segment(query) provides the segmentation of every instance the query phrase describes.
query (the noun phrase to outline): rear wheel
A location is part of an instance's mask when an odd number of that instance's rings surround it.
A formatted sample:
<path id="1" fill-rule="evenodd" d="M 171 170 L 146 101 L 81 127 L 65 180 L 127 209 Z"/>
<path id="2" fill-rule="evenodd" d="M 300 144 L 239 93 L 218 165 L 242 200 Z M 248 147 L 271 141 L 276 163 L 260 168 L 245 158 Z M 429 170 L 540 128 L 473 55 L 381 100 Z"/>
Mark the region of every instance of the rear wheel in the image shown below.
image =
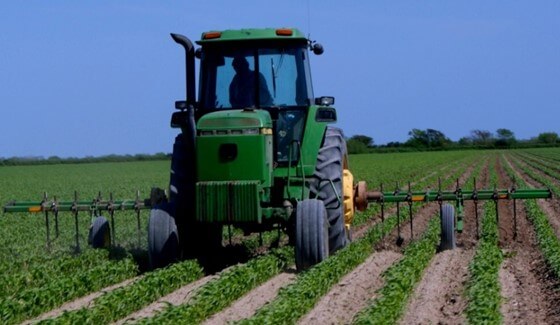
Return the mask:
<path id="1" fill-rule="evenodd" d="M 154 269 L 166 266 L 178 260 L 180 254 L 178 230 L 174 218 L 165 210 L 156 208 L 151 210 L 148 227 L 148 251 L 150 264 Z"/>
<path id="2" fill-rule="evenodd" d="M 308 199 L 298 203 L 296 214 L 296 239 L 295 252 L 296 266 L 298 270 L 304 270 L 326 259 L 329 255 L 329 226 L 327 218 L 327 213 L 324 205 L 322 201 L 314 199 Z"/>
<path id="3" fill-rule="evenodd" d="M 455 230 L 455 214 L 454 207 L 449 204 L 445 204 L 442 206 L 441 221 L 441 232 L 440 251 L 454 249 L 456 245 Z"/>
<path id="4" fill-rule="evenodd" d="M 111 245 L 111 232 L 108 220 L 104 216 L 99 216 L 94 219 L 90 229 L 88 241 L 93 248 L 109 248 Z"/>
<path id="5" fill-rule="evenodd" d="M 323 144 L 318 153 L 317 163 L 315 171 L 311 181 L 310 190 L 313 198 L 323 201 L 327 212 L 327 216 L 329 224 L 329 245 L 331 254 L 343 247 L 348 243 L 349 239 L 345 225 L 344 219 L 343 184 L 343 172 L 346 156 L 346 144 L 341 130 L 337 128 L 327 127 Z"/>

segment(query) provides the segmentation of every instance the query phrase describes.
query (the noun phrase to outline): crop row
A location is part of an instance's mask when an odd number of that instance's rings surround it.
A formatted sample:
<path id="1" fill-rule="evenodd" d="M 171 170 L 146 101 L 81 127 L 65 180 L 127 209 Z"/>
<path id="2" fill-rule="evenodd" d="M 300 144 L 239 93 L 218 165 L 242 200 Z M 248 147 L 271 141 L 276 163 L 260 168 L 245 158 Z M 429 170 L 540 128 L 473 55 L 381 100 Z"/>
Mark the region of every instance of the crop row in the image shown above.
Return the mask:
<path id="1" fill-rule="evenodd" d="M 548 216 L 544 213 L 535 200 L 527 200 L 525 203 L 525 211 L 535 230 L 540 249 L 547 263 L 559 279 L 560 277 L 560 241 L 555 232 L 548 219 Z M 515 177 L 515 173 L 507 163 L 503 163 L 510 178 Z M 526 186 L 525 180 L 518 178 L 519 185 Z M 506 160 L 503 156 L 501 160 Z"/>
<path id="2" fill-rule="evenodd" d="M 522 151 L 526 152 L 534 156 L 545 158 L 557 161 L 560 161 L 560 148 L 556 147 L 557 148 L 551 148 L 531 149 L 526 149 Z"/>
<path id="3" fill-rule="evenodd" d="M 551 177 L 556 179 L 560 179 L 560 169 L 558 166 L 558 162 L 553 161 L 545 160 L 526 155 L 517 154 L 516 156 L 521 158 L 524 162 L 533 167 L 541 171 L 547 175 Z"/>
<path id="4" fill-rule="evenodd" d="M 516 155 L 521 157 L 525 160 L 529 160 L 534 162 L 556 170 L 560 170 L 558 166 L 558 161 L 549 157 L 531 154 L 530 152 L 520 151 L 522 152 L 515 152 Z"/>
<path id="5" fill-rule="evenodd" d="M 403 258 L 397 263 L 389 268 L 383 276 L 386 282 L 385 286 L 378 291 L 378 297 L 372 303 L 370 307 L 363 310 L 355 317 L 354 322 L 357 324 L 388 324 L 395 323 L 401 316 L 407 304 L 408 300 L 415 286 L 422 276 L 425 269 L 429 264 L 436 252 L 436 248 L 439 242 L 440 234 L 440 221 L 438 216 L 431 219 L 427 230 L 421 239 L 413 242 L 405 249 Z"/>
<path id="6" fill-rule="evenodd" d="M 512 161 L 515 167 L 523 171 L 526 175 L 547 187 L 556 195 L 560 195 L 560 187 L 556 186 L 552 181 L 552 180 L 540 174 L 535 171 L 535 167 L 529 167 L 526 163 L 524 164 L 520 163 L 519 158 Z M 519 178 L 515 178 L 517 182 L 519 182 Z"/>
<path id="7" fill-rule="evenodd" d="M 494 204 L 490 202 L 486 202 L 484 206 L 484 215 L 482 221 L 482 230 L 481 235 L 474 258 L 469 265 L 470 278 L 467 287 L 467 293 L 468 305 L 466 311 L 468 321 L 475 324 L 484 323 L 500 323 L 502 318 L 500 311 L 501 295 L 498 274 L 503 258 L 502 252 L 498 245 L 498 227 Z M 494 168 L 490 168 L 490 182 L 496 184 L 497 182 L 497 176 Z"/>

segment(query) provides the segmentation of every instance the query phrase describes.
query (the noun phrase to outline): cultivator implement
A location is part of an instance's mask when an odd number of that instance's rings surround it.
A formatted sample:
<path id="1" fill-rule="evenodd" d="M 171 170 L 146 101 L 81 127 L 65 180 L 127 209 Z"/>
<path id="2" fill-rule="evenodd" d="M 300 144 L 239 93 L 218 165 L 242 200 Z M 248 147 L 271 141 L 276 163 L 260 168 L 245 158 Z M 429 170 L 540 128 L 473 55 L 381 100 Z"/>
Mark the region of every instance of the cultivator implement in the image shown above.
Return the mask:
<path id="1" fill-rule="evenodd" d="M 478 205 L 479 201 L 493 201 L 495 205 L 496 217 L 499 221 L 498 202 L 506 200 L 513 202 L 514 240 L 517 236 L 517 199 L 545 199 L 552 198 L 552 193 L 550 189 L 519 189 L 514 185 L 508 189 L 478 189 L 475 178 L 473 190 L 462 190 L 457 179 L 455 191 L 445 191 L 441 189 L 441 179 L 437 190 L 417 191 L 412 191 L 409 182 L 407 191 L 403 191 L 397 182 L 395 192 L 383 191 L 383 183 L 380 191 L 368 191 L 366 182 L 362 181 L 358 183 L 355 189 L 355 196 L 354 200 L 356 209 L 363 212 L 370 202 L 380 204 L 381 208 L 381 219 L 384 220 L 386 203 L 395 203 L 397 216 L 398 232 L 397 244 L 402 245 L 400 211 L 402 203 L 408 205 L 409 219 L 411 233 L 413 237 L 413 213 L 412 209 L 413 203 L 421 202 L 425 203 L 436 202 L 440 205 L 440 216 L 442 228 L 442 249 L 455 248 L 455 231 L 461 233 L 463 229 L 464 211 L 464 201 L 472 201 L 474 205 L 477 239 L 479 235 L 479 226 Z M 455 204 L 443 204 L 450 201 Z"/>
<path id="2" fill-rule="evenodd" d="M 115 231 L 114 214 L 118 211 L 134 211 L 136 215 L 139 246 L 141 242 L 141 224 L 140 215 L 142 210 L 149 209 L 153 206 L 161 201 L 165 194 L 162 190 L 156 189 L 152 189 L 152 193 L 150 199 L 140 199 L 140 192 L 137 191 L 135 200 L 114 200 L 112 192 L 109 196 L 109 199 L 103 199 L 100 192 L 94 200 L 78 200 L 78 193 L 74 191 L 74 200 L 70 201 L 59 201 L 55 195 L 51 200 L 45 192 L 41 201 L 12 201 L 7 203 L 2 210 L 6 213 L 43 213 L 45 221 L 47 246 L 50 247 L 51 239 L 50 231 L 51 213 L 54 218 L 55 239 L 59 237 L 59 212 L 71 212 L 74 218 L 75 230 L 76 250 L 80 251 L 79 234 L 79 213 L 89 213 L 92 219 L 92 223 L 88 240 L 89 243 L 96 248 L 103 247 L 107 247 L 116 242 L 115 237 Z M 111 226 L 109 227 L 108 220 L 102 215 L 105 211 L 110 218 Z"/>

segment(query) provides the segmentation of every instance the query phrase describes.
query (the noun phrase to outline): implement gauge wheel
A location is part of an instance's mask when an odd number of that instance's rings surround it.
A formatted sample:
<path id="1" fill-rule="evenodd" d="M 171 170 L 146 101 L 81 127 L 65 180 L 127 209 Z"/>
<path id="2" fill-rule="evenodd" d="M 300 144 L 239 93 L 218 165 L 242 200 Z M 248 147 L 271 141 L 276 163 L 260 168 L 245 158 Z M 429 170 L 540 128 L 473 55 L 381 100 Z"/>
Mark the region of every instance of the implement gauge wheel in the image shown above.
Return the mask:
<path id="1" fill-rule="evenodd" d="M 452 204 L 445 204 L 442 206 L 441 221 L 441 232 L 440 251 L 453 249 L 456 247 L 455 226 L 455 210 Z"/>
<path id="2" fill-rule="evenodd" d="M 93 248 L 109 248 L 111 245 L 111 232 L 108 220 L 104 216 L 99 216 L 94 219 L 89 231 L 88 242 Z"/>
<path id="3" fill-rule="evenodd" d="M 327 218 L 327 213 L 324 205 L 322 201 L 314 199 L 305 199 L 297 205 L 296 218 L 296 237 L 295 254 L 296 266 L 299 271 L 304 270 L 326 259 L 329 255 L 329 226 Z"/>
<path id="4" fill-rule="evenodd" d="M 157 268 L 164 267 L 178 260 L 180 255 L 178 230 L 174 218 L 165 210 L 156 208 L 151 210 L 148 227 L 148 254 L 151 267 L 155 269 Z"/>
<path id="5" fill-rule="evenodd" d="M 343 135 L 342 130 L 332 127 L 327 127 L 323 144 L 319 150 L 315 171 L 310 181 L 310 185 L 311 197 L 323 201 L 327 212 L 327 216 L 329 224 L 329 245 L 331 254 L 347 245 L 349 241 L 349 237 L 345 225 L 345 215 L 343 191 L 343 171 L 346 164 L 346 156 L 347 152 L 346 145 Z"/>

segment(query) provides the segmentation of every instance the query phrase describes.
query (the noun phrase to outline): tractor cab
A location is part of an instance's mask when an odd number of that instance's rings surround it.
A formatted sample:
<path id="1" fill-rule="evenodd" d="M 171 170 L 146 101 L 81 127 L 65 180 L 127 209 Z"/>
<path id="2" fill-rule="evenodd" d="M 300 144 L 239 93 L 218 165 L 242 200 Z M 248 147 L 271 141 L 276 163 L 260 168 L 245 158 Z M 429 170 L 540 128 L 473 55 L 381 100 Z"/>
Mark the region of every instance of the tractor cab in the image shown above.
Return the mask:
<path id="1" fill-rule="evenodd" d="M 270 114 L 273 124 L 274 162 L 284 164 L 290 159 L 298 160 L 298 151 L 293 151 L 290 156 L 289 148 L 293 142 L 301 142 L 309 106 L 313 103 L 313 93 L 308 54 L 310 43 L 297 29 L 248 29 L 242 30 L 203 33 L 201 39 L 197 43 L 202 46 L 195 54 L 200 60 L 199 93 L 195 116 L 197 120 L 208 113 L 227 110 L 265 110 Z"/>

